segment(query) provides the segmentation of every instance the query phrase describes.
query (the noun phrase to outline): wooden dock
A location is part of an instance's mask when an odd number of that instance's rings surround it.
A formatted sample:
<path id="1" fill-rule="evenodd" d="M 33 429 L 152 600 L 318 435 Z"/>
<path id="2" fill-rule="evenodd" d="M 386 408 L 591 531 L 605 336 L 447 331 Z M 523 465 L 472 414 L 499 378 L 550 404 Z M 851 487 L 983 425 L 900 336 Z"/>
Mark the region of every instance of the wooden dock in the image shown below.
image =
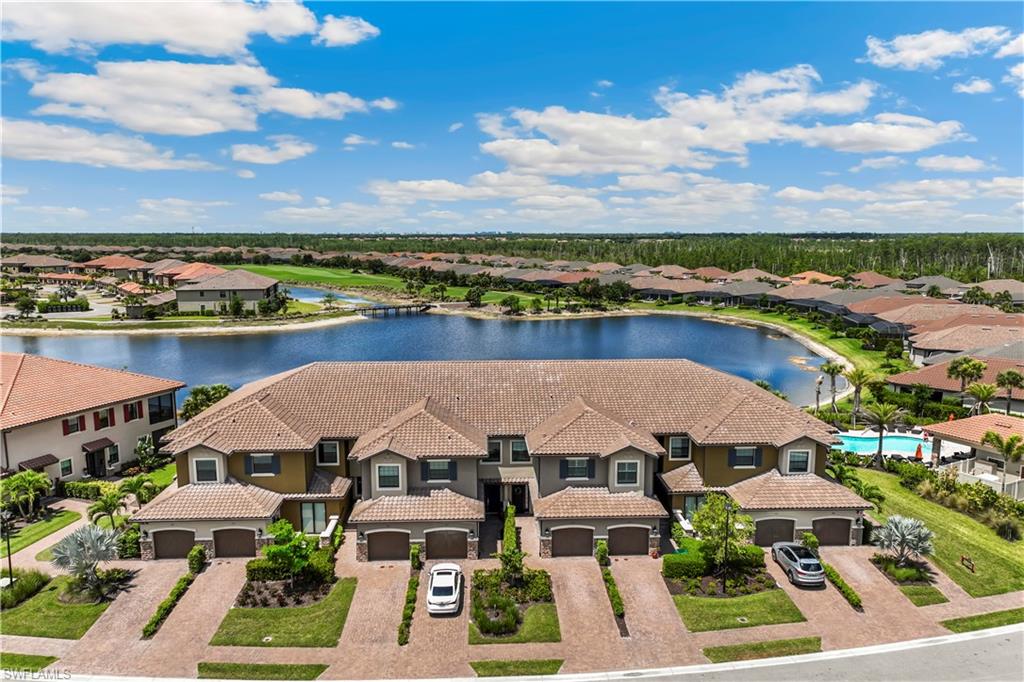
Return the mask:
<path id="1" fill-rule="evenodd" d="M 414 303 L 411 304 L 377 305 L 356 307 L 354 310 L 360 315 L 368 317 L 386 317 L 392 314 L 398 316 L 402 314 L 411 315 L 424 313 L 431 309 L 435 305 L 430 303 Z"/>

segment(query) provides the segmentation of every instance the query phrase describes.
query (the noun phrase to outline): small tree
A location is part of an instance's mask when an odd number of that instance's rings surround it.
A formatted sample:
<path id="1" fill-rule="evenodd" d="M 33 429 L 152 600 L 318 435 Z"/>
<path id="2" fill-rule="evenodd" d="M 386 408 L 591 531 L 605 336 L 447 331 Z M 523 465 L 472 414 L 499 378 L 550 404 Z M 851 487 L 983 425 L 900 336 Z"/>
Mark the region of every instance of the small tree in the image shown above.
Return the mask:
<path id="1" fill-rule="evenodd" d="M 507 315 L 515 315 L 521 312 L 522 308 L 520 298 L 514 295 L 507 295 L 500 301 L 500 305 L 504 310 Z"/>
<path id="2" fill-rule="evenodd" d="M 49 478 L 43 473 L 31 470 L 25 470 L 0 480 L 1 499 L 5 506 L 13 505 L 17 507 L 21 515 L 27 523 L 36 513 L 35 502 L 51 490 L 52 484 Z"/>
<path id="3" fill-rule="evenodd" d="M 517 586 L 523 583 L 524 569 L 523 561 L 526 555 L 519 547 L 515 519 L 515 508 L 512 504 L 506 507 L 501 551 L 493 555 L 501 562 L 500 574 L 503 581 L 509 585 Z"/>
<path id="4" fill-rule="evenodd" d="M 841 375 L 844 369 L 842 365 L 832 362 L 826 362 L 820 367 L 821 371 L 829 377 L 830 385 L 831 405 L 833 412 L 839 412 L 836 403 L 837 389 L 836 380 L 837 376 Z"/>
<path id="5" fill-rule="evenodd" d="M 853 389 L 853 409 L 851 413 L 851 424 L 852 428 L 856 429 L 856 423 L 857 415 L 861 407 L 861 400 L 862 390 L 867 383 L 871 381 L 872 376 L 867 370 L 860 368 L 853 368 L 842 374 L 849 384 Z"/>
<path id="6" fill-rule="evenodd" d="M 485 293 L 484 289 L 482 287 L 474 286 L 468 289 L 463 299 L 470 305 L 468 307 L 477 308 L 482 306 L 482 300 Z"/>
<path id="7" fill-rule="evenodd" d="M 978 415 L 991 412 L 989 404 L 996 398 L 999 387 L 995 384 L 976 382 L 971 384 L 967 387 L 966 394 L 975 401 L 971 408 L 971 413 Z"/>
<path id="8" fill-rule="evenodd" d="M 1024 455 L 1024 437 L 1017 435 L 1012 435 L 1004 438 L 999 434 L 993 431 L 987 431 L 982 438 L 982 443 L 993 446 L 1003 460 L 1003 484 L 1005 488 L 1006 471 L 1008 464 L 1012 461 L 1019 461 Z"/>
<path id="9" fill-rule="evenodd" d="M 27 317 L 36 311 L 36 302 L 31 298 L 27 296 L 21 296 L 15 303 L 15 308 L 21 317 Z"/>
<path id="10" fill-rule="evenodd" d="M 942 298 L 941 288 L 937 285 L 933 284 L 928 287 L 925 295 L 930 298 Z"/>
<path id="11" fill-rule="evenodd" d="M 890 341 L 885 345 L 884 353 L 887 360 L 893 360 L 900 359 L 903 354 L 903 347 L 898 341 Z"/>
<path id="12" fill-rule="evenodd" d="M 539 298 L 534 297 L 531 302 L 531 309 L 533 314 L 541 314 L 544 310 L 543 306 Z"/>
<path id="13" fill-rule="evenodd" d="M 444 302 L 447 298 L 447 285 L 442 282 L 440 282 L 433 286 L 430 290 L 432 298 Z"/>
<path id="14" fill-rule="evenodd" d="M 139 474 L 139 475 L 123 479 L 119 484 L 119 489 L 125 494 L 134 496 L 139 509 L 146 502 L 147 502 L 155 487 L 150 476 L 146 474 Z"/>
<path id="15" fill-rule="evenodd" d="M 1016 370 L 1010 369 L 998 373 L 996 380 L 997 387 L 1007 390 L 1006 407 L 1006 415 L 1010 414 L 1013 397 L 1013 389 L 1024 389 L 1024 374 Z"/>
<path id="16" fill-rule="evenodd" d="M 894 554 L 897 565 L 906 565 L 912 558 L 933 553 L 933 545 L 934 533 L 928 529 L 921 520 L 897 515 L 889 516 L 885 524 L 873 532 L 873 537 L 877 539 L 879 547 Z"/>
<path id="17" fill-rule="evenodd" d="M 111 529 L 116 528 L 116 516 L 118 512 L 125 508 L 125 500 L 128 492 L 118 489 L 109 491 L 103 494 L 98 498 L 88 507 L 87 512 L 91 523 L 98 524 L 98 519 L 109 516 Z"/>
<path id="18" fill-rule="evenodd" d="M 874 506 L 877 512 L 881 510 L 881 504 L 885 501 L 885 496 L 882 490 L 879 486 L 865 482 L 854 476 L 847 484 L 857 495 Z"/>
<path id="19" fill-rule="evenodd" d="M 327 309 L 331 309 L 337 303 L 338 299 L 337 295 L 332 292 L 328 292 L 324 294 L 321 300 L 322 305 Z"/>
<path id="20" fill-rule="evenodd" d="M 138 440 L 134 452 L 139 461 L 141 467 L 146 471 L 152 470 L 161 463 L 156 451 L 156 447 L 150 434 L 146 434 Z"/>
<path id="21" fill-rule="evenodd" d="M 194 387 L 182 405 L 181 414 L 182 418 L 186 420 L 193 418 L 208 407 L 227 396 L 233 390 L 225 384 L 213 384 L 211 385 L 199 385 Z"/>
<path id="22" fill-rule="evenodd" d="M 92 525 L 86 525 L 79 528 L 59 542 L 52 549 L 53 558 L 52 563 L 56 568 L 70 572 L 73 578 L 72 586 L 76 591 L 92 595 L 98 599 L 107 596 L 106 585 L 97 570 L 99 564 L 116 559 L 117 545 L 117 534 L 110 530 L 102 529 Z"/>
<path id="23" fill-rule="evenodd" d="M 740 556 L 740 546 L 749 542 L 754 533 L 755 528 L 753 520 L 749 515 L 741 514 L 739 505 L 725 495 L 712 493 L 705 498 L 705 503 L 695 511 L 691 522 L 695 531 L 701 536 L 707 557 L 720 567 L 726 568 L 729 561 Z"/>
<path id="24" fill-rule="evenodd" d="M 242 316 L 244 312 L 244 306 L 240 297 L 236 294 L 232 294 L 229 305 L 229 312 L 231 316 L 236 317 Z"/>
<path id="25" fill-rule="evenodd" d="M 874 463 L 878 468 L 882 467 L 883 440 L 885 431 L 890 429 L 902 419 L 903 410 L 896 405 L 888 403 L 877 403 L 867 407 L 864 411 L 864 415 L 869 424 L 873 425 L 878 431 L 878 443 Z"/>
<path id="26" fill-rule="evenodd" d="M 806 531 L 802 533 L 801 540 L 801 544 L 812 553 L 817 554 L 819 547 L 819 540 L 815 534 L 811 532 Z"/>
<path id="27" fill-rule="evenodd" d="M 289 577 L 289 585 L 294 586 L 294 578 L 303 571 L 309 562 L 310 556 L 314 549 L 304 534 L 296 532 L 287 519 L 280 519 L 268 526 L 267 531 L 274 539 L 274 544 L 265 546 L 263 550 L 265 556 L 277 570 L 287 573 Z"/>
<path id="28" fill-rule="evenodd" d="M 76 289 L 73 286 L 66 284 L 58 286 L 57 295 L 61 301 L 67 301 L 76 297 L 77 293 Z"/>
<path id="29" fill-rule="evenodd" d="M 982 378 L 987 367 L 986 363 L 967 356 L 962 356 L 951 361 L 947 368 L 947 377 L 953 379 L 958 379 L 960 382 L 960 392 L 964 393 L 968 384 L 978 381 Z"/>

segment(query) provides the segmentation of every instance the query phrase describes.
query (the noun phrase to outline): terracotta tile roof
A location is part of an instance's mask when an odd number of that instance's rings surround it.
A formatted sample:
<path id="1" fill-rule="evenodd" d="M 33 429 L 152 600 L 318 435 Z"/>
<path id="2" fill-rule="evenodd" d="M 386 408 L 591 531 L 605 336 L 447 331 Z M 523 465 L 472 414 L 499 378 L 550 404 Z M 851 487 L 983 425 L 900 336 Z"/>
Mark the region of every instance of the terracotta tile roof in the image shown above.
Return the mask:
<path id="1" fill-rule="evenodd" d="M 615 414 L 627 417 L 651 434 L 690 433 L 696 442 L 760 444 L 779 446 L 803 435 L 830 444 L 832 428 L 792 405 L 742 379 L 681 359 L 665 360 L 571 360 L 404 362 L 324 362 L 310 364 L 246 385 L 168 435 L 168 452 L 180 452 L 202 442 L 223 452 L 268 449 L 311 449 L 322 439 L 355 439 L 381 426 L 381 418 L 401 412 L 426 396 L 461 420 L 489 436 L 523 436 L 579 395 Z"/>
<path id="2" fill-rule="evenodd" d="M 841 277 L 831 275 L 817 271 L 810 270 L 791 275 L 788 279 L 792 282 L 797 283 L 815 283 L 811 280 L 817 280 L 817 284 L 830 284 L 842 281 Z"/>
<path id="3" fill-rule="evenodd" d="M 927 350 L 956 351 L 966 350 L 984 345 L 993 345 L 1020 340 L 1024 334 L 1024 329 L 1017 327 L 974 325 L 963 325 L 955 327 L 916 335 L 910 340 L 915 349 Z"/>
<path id="4" fill-rule="evenodd" d="M 660 266 L 653 268 L 648 272 L 658 274 L 664 277 L 672 279 L 682 279 L 694 276 L 694 271 L 682 266 L 669 264 Z"/>
<path id="5" fill-rule="evenodd" d="M 1009 279 L 994 279 L 992 280 L 987 280 L 973 284 L 964 284 L 959 288 L 964 292 L 975 286 L 979 287 L 987 293 L 994 295 L 1006 291 L 1010 293 L 1014 300 L 1020 300 L 1024 295 L 1024 281 Z"/>
<path id="6" fill-rule="evenodd" d="M 14 265 L 31 268 L 58 267 L 66 267 L 72 264 L 71 261 L 47 255 L 21 254 L 7 257 L 0 259 L 0 265 L 5 266 Z"/>
<path id="7" fill-rule="evenodd" d="M 958 314 L 953 316 L 913 325 L 913 333 L 917 334 L 964 325 L 978 325 L 995 326 L 1024 327 L 1024 314 L 1011 314 L 999 312 L 987 313 L 962 313 L 960 308 L 956 308 Z"/>
<path id="8" fill-rule="evenodd" d="M 496 467 L 480 467 L 479 472 L 480 481 L 489 482 L 514 483 L 529 483 L 536 480 L 536 476 L 532 466 L 498 466 Z"/>
<path id="9" fill-rule="evenodd" d="M 628 285 L 635 291 L 643 292 L 647 291 L 656 292 L 664 292 L 680 295 L 699 292 L 713 289 L 716 285 L 707 283 L 698 279 L 678 280 L 660 276 L 640 276 L 629 280 Z"/>
<path id="10" fill-rule="evenodd" d="M 850 312 L 874 315 L 887 311 L 902 308 L 910 305 L 923 303 L 951 304 L 955 306 L 956 302 L 940 299 L 933 299 L 923 298 L 918 295 L 881 295 L 867 299 L 855 302 L 846 306 Z"/>
<path id="11" fill-rule="evenodd" d="M 590 265 L 586 270 L 593 272 L 612 272 L 623 267 L 619 264 L 614 262 L 598 262 Z"/>
<path id="12" fill-rule="evenodd" d="M 534 500 L 534 516 L 539 519 L 608 518 L 639 517 L 650 518 L 667 517 L 667 512 L 658 500 L 645 496 L 640 491 L 631 492 L 611 493 L 607 487 L 570 487 Z"/>
<path id="13" fill-rule="evenodd" d="M 855 285 L 867 288 L 874 288 L 894 284 L 903 285 L 905 281 L 895 278 L 889 277 L 873 271 L 864 271 L 849 276 L 848 279 L 852 281 Z"/>
<path id="14" fill-rule="evenodd" d="M 747 268 L 731 274 L 729 279 L 733 281 L 755 281 L 761 279 L 767 279 L 774 282 L 781 282 L 785 279 L 778 276 L 756 268 Z"/>
<path id="15" fill-rule="evenodd" d="M 725 489 L 720 487 L 708 487 L 694 464 L 691 462 L 666 472 L 658 474 L 669 493 L 702 493 L 708 491 Z"/>
<path id="16" fill-rule="evenodd" d="M 894 385 L 911 387 L 917 384 L 924 384 L 936 390 L 955 392 L 960 390 L 960 383 L 959 379 L 950 378 L 946 373 L 952 360 L 932 365 L 921 368 L 889 376 L 884 379 Z M 1006 370 L 1015 370 L 1024 374 L 1024 360 L 1019 360 L 1004 358 L 984 358 L 986 368 L 979 382 L 994 384 L 999 373 Z M 1001 397 L 1006 397 L 1006 389 L 999 389 L 997 395 Z M 1024 396 L 1024 392 L 1017 390 L 1018 396 Z"/>
<path id="17" fill-rule="evenodd" d="M 990 413 L 957 420 L 937 423 L 924 427 L 926 432 L 936 437 L 945 438 L 951 438 L 978 448 L 994 451 L 993 447 L 989 445 L 982 445 L 981 440 L 987 432 L 993 431 L 1005 438 L 1015 435 L 1024 436 L 1024 419 L 997 413 Z"/>
<path id="18" fill-rule="evenodd" d="M 483 457 L 487 455 L 487 434 L 461 419 L 434 399 L 426 397 L 398 413 L 379 426 L 361 435 L 354 445 L 349 457 L 360 460 L 388 451 L 413 459 L 424 457 Z"/>
<path id="19" fill-rule="evenodd" d="M 185 262 L 177 259 L 169 258 L 165 258 L 147 264 L 146 266 L 142 266 L 138 269 L 147 272 L 151 275 L 160 275 L 169 270 L 189 265 Z"/>
<path id="20" fill-rule="evenodd" d="M 650 432 L 636 424 L 595 405 L 586 399 L 578 396 L 524 435 L 528 449 L 532 455 L 589 455 L 608 456 L 629 446 L 653 455 L 661 454 L 666 451 Z"/>
<path id="21" fill-rule="evenodd" d="M 791 475 L 783 475 L 776 469 L 772 469 L 766 473 L 744 480 L 726 488 L 726 493 L 745 510 L 806 509 L 868 509 L 873 506 L 845 487 L 812 473 Z"/>
<path id="22" fill-rule="evenodd" d="M 721 268 L 710 266 L 695 268 L 693 272 L 695 277 L 710 279 L 727 279 L 733 274 Z"/>
<path id="23" fill-rule="evenodd" d="M 811 299 L 815 299 L 835 292 L 835 289 L 823 284 L 816 284 L 809 283 L 805 284 L 790 284 L 779 288 L 769 292 L 770 296 L 788 300 Z"/>
<path id="24" fill-rule="evenodd" d="M 22 353 L 0 353 L 0 428 L 5 430 L 24 425 L 86 411 L 155 394 L 172 391 L 185 386 L 182 382 L 134 373 Z"/>
<path id="25" fill-rule="evenodd" d="M 205 520 L 267 519 L 276 513 L 284 499 L 282 495 L 267 489 L 232 481 L 226 483 L 204 484 L 187 484 L 162 499 L 155 499 L 133 515 L 130 520 L 137 522 Z"/>
<path id="26" fill-rule="evenodd" d="M 177 287 L 178 291 L 209 290 L 264 290 L 278 283 L 278 280 L 244 270 L 239 269 L 225 272 Z"/>
<path id="27" fill-rule="evenodd" d="M 183 284 L 193 282 L 198 282 L 227 272 L 226 270 L 217 266 L 201 262 L 195 262 L 193 263 L 188 263 L 182 266 L 164 270 L 160 275 L 166 277 L 171 277 L 175 283 Z"/>
<path id="28" fill-rule="evenodd" d="M 485 519 L 484 506 L 482 501 L 467 497 L 446 488 L 405 495 L 389 495 L 370 500 L 361 500 L 354 505 L 348 521 L 355 523 L 401 521 L 405 522 L 418 521 L 454 521 L 458 520 L 481 521 Z"/>
<path id="29" fill-rule="evenodd" d="M 66 282 L 81 283 L 88 282 L 91 278 L 87 276 L 75 273 L 40 273 L 40 279 L 43 280 L 62 282 Z"/>
<path id="30" fill-rule="evenodd" d="M 340 476 L 320 468 L 314 468 L 313 474 L 308 485 L 305 493 L 285 493 L 283 497 L 290 500 L 301 499 L 341 499 L 347 496 L 352 486 L 352 482 L 350 478 Z"/>
<path id="31" fill-rule="evenodd" d="M 916 326 L 916 325 L 959 316 L 965 314 L 998 312 L 997 310 L 985 305 L 946 303 L 936 301 L 932 299 L 925 299 L 925 302 L 916 302 L 902 307 L 876 313 L 876 317 L 890 322 Z"/>
<path id="32" fill-rule="evenodd" d="M 124 255 L 108 255 L 85 262 L 84 266 L 91 268 L 97 268 L 110 270 L 125 269 L 136 269 L 140 267 L 148 265 L 145 261 Z"/>
<path id="33" fill-rule="evenodd" d="M 942 289 L 961 286 L 961 282 L 945 276 L 939 275 L 923 276 L 908 280 L 905 284 L 909 287 L 927 289 L 934 285 Z"/>

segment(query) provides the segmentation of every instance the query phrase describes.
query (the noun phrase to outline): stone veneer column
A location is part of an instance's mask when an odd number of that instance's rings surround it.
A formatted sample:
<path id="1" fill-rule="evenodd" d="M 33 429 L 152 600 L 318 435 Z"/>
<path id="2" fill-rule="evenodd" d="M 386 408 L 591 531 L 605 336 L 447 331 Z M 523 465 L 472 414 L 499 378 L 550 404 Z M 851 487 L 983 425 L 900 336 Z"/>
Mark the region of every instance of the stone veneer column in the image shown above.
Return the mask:
<path id="1" fill-rule="evenodd" d="M 356 541 L 356 560 L 360 562 L 364 562 L 368 561 L 368 545 L 366 539 L 362 539 Z"/>
<path id="2" fill-rule="evenodd" d="M 197 545 L 201 545 L 205 547 L 207 559 L 215 558 L 215 547 L 213 539 L 204 540 L 196 540 L 195 543 Z"/>
<path id="3" fill-rule="evenodd" d="M 474 560 L 479 558 L 479 539 L 475 537 L 467 540 L 467 559 Z"/>
<path id="4" fill-rule="evenodd" d="M 542 536 L 540 539 L 540 549 L 539 556 L 542 558 L 551 558 L 552 546 L 551 536 Z"/>
<path id="5" fill-rule="evenodd" d="M 151 560 L 155 559 L 155 549 L 153 539 L 140 539 L 140 556 L 142 560 Z"/>
<path id="6" fill-rule="evenodd" d="M 660 534 L 656 530 L 652 530 L 649 534 L 649 552 L 660 552 Z"/>

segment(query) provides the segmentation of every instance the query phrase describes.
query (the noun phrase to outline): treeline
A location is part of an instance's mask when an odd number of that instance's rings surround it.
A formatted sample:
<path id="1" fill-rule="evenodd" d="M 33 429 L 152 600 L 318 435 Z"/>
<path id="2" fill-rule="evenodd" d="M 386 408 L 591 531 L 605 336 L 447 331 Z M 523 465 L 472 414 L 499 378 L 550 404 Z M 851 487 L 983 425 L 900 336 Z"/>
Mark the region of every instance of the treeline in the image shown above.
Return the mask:
<path id="1" fill-rule="evenodd" d="M 830 234 L 777 235 L 761 234 L 704 234 L 698 235 L 664 234 L 581 235 L 571 234 L 530 235 L 502 234 L 416 236 L 298 234 L 283 233 L 149 234 L 103 234 L 11 233 L 4 236 L 7 243 L 54 244 L 71 251 L 100 244 L 141 247 L 257 247 L 300 248 L 315 251 L 413 251 L 498 254 L 559 260 L 613 261 L 625 265 L 636 263 L 651 265 L 676 264 L 691 268 L 711 265 L 734 271 L 753 266 L 782 276 L 811 269 L 842 276 L 867 269 L 902 278 L 940 273 L 966 282 L 995 278 L 1024 278 L 1024 236 L 1017 234 L 943 234 L 921 235 Z"/>

